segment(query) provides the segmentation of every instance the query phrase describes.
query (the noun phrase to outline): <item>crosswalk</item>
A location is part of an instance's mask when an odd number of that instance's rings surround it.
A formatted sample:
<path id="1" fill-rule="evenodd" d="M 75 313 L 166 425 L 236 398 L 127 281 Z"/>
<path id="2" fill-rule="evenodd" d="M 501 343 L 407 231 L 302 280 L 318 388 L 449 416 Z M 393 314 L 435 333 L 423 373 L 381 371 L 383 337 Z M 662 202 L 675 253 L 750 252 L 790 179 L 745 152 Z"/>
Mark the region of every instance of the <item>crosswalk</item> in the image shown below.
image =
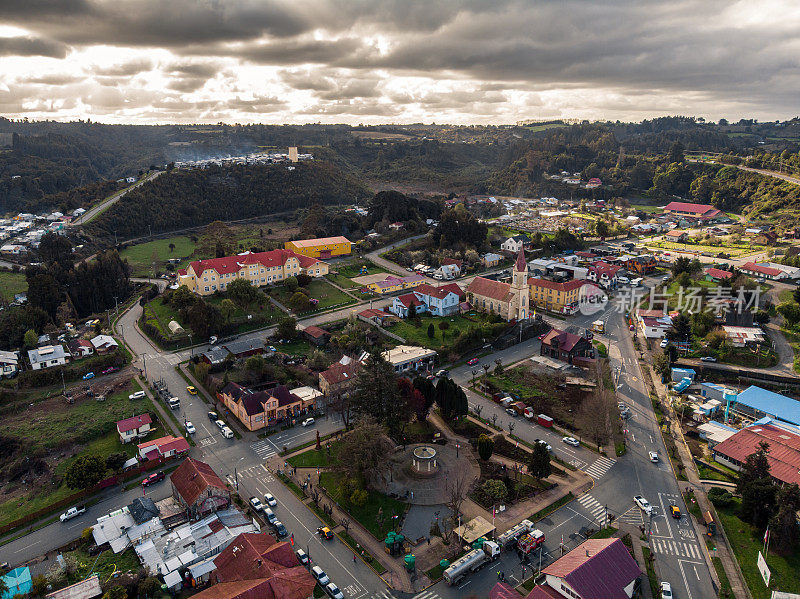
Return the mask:
<path id="1" fill-rule="evenodd" d="M 601 456 L 590 465 L 585 471 L 589 475 L 596 480 L 600 479 L 605 473 L 613 467 L 616 462 L 614 459 Z"/>
<path id="2" fill-rule="evenodd" d="M 625 512 L 616 518 L 616 521 L 635 525 L 639 526 L 644 524 L 644 516 L 642 510 L 637 506 L 633 506 Z"/>
<path id="3" fill-rule="evenodd" d="M 702 560 L 702 555 L 699 546 L 695 543 L 685 542 L 673 539 L 666 539 L 651 537 L 650 542 L 654 552 L 667 555 L 671 555 L 684 558 Z"/>
<path id="4" fill-rule="evenodd" d="M 430 591 L 424 591 L 414 596 L 412 599 L 439 599 L 439 595 L 437 593 Z"/>
<path id="5" fill-rule="evenodd" d="M 257 442 L 250 445 L 251 448 L 262 461 L 266 461 L 271 457 L 277 454 L 277 452 L 273 444 L 268 440 L 263 440 L 258 442 Z"/>
<path id="6" fill-rule="evenodd" d="M 606 508 L 598 502 L 595 498 L 588 494 L 583 494 L 577 501 L 591 516 L 592 520 L 600 524 L 604 523 L 606 516 Z"/>

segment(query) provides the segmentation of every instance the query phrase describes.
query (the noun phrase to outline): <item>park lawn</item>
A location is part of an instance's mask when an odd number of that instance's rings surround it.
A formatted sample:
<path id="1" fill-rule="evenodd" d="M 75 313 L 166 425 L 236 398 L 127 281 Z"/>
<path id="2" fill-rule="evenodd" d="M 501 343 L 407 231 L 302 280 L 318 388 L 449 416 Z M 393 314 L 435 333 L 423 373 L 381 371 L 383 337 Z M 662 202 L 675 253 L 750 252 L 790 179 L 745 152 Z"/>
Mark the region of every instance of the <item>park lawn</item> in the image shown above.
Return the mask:
<path id="1" fill-rule="evenodd" d="M 334 287 L 327 281 L 323 279 L 314 279 L 305 288 L 309 293 L 309 297 L 320 301 L 313 309 L 302 313 L 305 314 L 322 310 L 333 306 L 354 303 L 356 300 Z M 289 301 L 294 292 L 289 290 L 284 284 L 266 289 L 267 293 L 283 305 L 289 308 Z"/>
<path id="2" fill-rule="evenodd" d="M 336 454 L 336 442 L 332 442 L 330 446 L 330 452 L 327 448 L 325 441 L 320 452 L 313 447 L 302 453 L 287 459 L 290 465 L 300 468 L 327 468 L 332 464 Z"/>
<path id="3" fill-rule="evenodd" d="M 376 265 L 369 260 L 363 259 L 334 265 L 331 270 L 348 279 L 354 277 L 384 273 L 384 269 Z M 367 272 L 362 272 L 362 267 L 366 267 Z"/>
<path id="4" fill-rule="evenodd" d="M 175 268 L 184 268 L 191 260 L 197 244 L 188 237 L 184 236 L 177 236 L 169 238 L 151 241 L 127 247 L 120 252 L 120 257 L 127 260 L 132 269 L 131 274 L 135 277 L 144 277 L 152 275 L 153 252 L 157 253 L 156 270 L 164 270 L 167 261 L 171 258 L 182 258 L 181 264 Z M 175 244 L 175 250 L 170 252 L 169 243 Z"/>
<path id="5" fill-rule="evenodd" d="M 317 347 L 304 338 L 299 338 L 287 343 L 275 345 L 276 350 L 292 356 L 298 356 L 302 355 L 307 356 L 311 354 Z"/>
<path id="6" fill-rule="evenodd" d="M 377 539 L 381 541 L 385 539 L 388 532 L 396 529 L 396 524 L 405 512 L 406 504 L 381 493 L 369 489 L 367 501 L 363 507 L 351 505 L 347 498 L 342 497 L 339 492 L 339 481 L 343 475 L 336 472 L 322 472 L 320 476 L 321 484 L 332 499 L 349 512 L 350 516 L 361 524 Z M 377 521 L 380 510 L 381 512 L 381 522 Z"/>
<path id="7" fill-rule="evenodd" d="M 25 274 L 21 272 L 17 273 L 8 271 L 0 271 L 0 288 L 2 291 L 2 297 L 11 302 L 16 294 L 27 292 L 28 288 Z"/>
<path id="8" fill-rule="evenodd" d="M 763 550 L 763 533 L 756 530 L 750 525 L 742 521 L 737 515 L 740 503 L 738 499 L 732 507 L 717 507 L 717 512 L 743 573 L 745 579 L 754 599 L 769 599 L 772 591 L 765 586 L 756 564 L 758 552 Z M 786 557 L 771 553 L 765 558 L 772 573 L 771 580 L 771 589 L 778 589 L 782 591 L 796 593 L 800 592 L 800 552 Z"/>
<path id="9" fill-rule="evenodd" d="M 449 345 L 458 334 L 472 327 L 479 327 L 483 320 L 471 320 L 457 314 L 445 317 L 431 316 L 426 314 L 414 319 L 404 319 L 392 325 L 391 332 L 402 337 L 411 344 L 435 349 L 439 349 Z M 439 325 L 445 321 L 448 326 L 443 339 Z M 434 327 L 434 338 L 428 338 L 428 328 L 431 323 Z"/>
<path id="10" fill-rule="evenodd" d="M 639 204 L 631 204 L 631 207 L 636 210 L 647 213 L 654 213 L 663 211 L 663 206 L 658 206 Z"/>

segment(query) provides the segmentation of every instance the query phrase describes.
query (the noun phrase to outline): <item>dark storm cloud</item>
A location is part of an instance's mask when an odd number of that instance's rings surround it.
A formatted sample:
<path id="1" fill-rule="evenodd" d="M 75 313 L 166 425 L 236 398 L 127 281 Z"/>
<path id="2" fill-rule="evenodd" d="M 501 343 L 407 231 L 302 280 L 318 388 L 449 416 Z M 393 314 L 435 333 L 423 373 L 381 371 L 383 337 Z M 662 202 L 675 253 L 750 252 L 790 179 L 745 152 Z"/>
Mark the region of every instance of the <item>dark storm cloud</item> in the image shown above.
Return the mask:
<path id="1" fill-rule="evenodd" d="M 52 41 L 34 37 L 27 36 L 25 37 L 0 37 L 0 56 L 42 56 L 62 59 L 66 57 L 69 49 L 67 45 L 57 41 Z"/>
<path id="2" fill-rule="evenodd" d="M 44 32 L 67 43 L 84 45 L 105 44 L 133 46 L 178 47 L 194 43 L 205 43 L 254 39 L 266 34 L 277 37 L 295 36 L 307 30 L 310 26 L 301 15 L 287 3 L 267 0 L 130 0 L 94 2 L 72 0 L 75 10 L 66 10 L 58 0 L 52 2 L 7 0 L 0 3 L 0 21 Z"/>
<path id="3" fill-rule="evenodd" d="M 144 72 L 152 70 L 153 66 L 153 62 L 147 58 L 142 58 L 106 67 L 93 67 L 92 74 L 101 77 L 129 77 Z"/>

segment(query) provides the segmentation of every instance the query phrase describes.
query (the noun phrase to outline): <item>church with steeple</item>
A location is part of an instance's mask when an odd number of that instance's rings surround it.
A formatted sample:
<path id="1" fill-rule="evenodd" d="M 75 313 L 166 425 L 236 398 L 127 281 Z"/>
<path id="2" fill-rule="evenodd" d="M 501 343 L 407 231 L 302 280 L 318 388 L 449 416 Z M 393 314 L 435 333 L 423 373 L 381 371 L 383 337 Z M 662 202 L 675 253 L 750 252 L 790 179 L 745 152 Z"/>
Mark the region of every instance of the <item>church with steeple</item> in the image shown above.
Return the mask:
<path id="1" fill-rule="evenodd" d="M 476 277 L 469 285 L 466 290 L 467 300 L 474 309 L 499 315 L 507 320 L 523 320 L 529 317 L 530 296 L 528 282 L 528 268 L 523 249 L 520 249 L 512 273 L 512 279 L 510 283 L 496 281 L 482 277 Z"/>

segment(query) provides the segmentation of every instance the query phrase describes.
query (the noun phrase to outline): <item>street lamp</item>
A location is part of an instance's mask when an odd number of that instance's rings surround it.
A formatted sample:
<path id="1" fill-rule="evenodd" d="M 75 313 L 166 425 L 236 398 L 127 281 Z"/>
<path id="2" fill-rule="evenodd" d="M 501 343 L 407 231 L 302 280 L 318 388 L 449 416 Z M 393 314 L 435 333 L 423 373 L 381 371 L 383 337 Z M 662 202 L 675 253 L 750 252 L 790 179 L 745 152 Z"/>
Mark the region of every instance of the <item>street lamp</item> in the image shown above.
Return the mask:
<path id="1" fill-rule="evenodd" d="M 143 363 L 144 374 L 146 382 L 148 379 L 146 365 L 146 361 L 147 353 L 142 353 L 141 355 Z"/>

